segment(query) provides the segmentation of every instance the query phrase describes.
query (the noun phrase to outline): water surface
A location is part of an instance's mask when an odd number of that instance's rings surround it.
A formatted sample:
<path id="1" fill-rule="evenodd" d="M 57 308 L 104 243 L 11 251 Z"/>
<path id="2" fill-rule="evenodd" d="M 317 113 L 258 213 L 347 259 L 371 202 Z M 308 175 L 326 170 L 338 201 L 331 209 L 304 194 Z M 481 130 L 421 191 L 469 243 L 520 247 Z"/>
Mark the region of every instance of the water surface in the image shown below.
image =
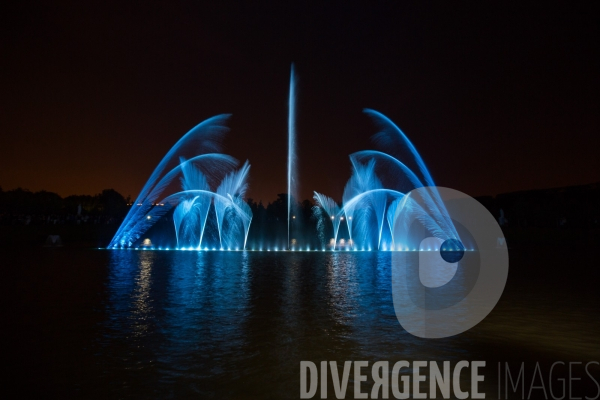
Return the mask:
<path id="1" fill-rule="evenodd" d="M 301 359 L 318 363 L 324 360 L 351 361 L 435 360 L 439 361 L 486 360 L 484 390 L 495 399 L 497 362 L 511 362 L 517 367 L 523 362 L 548 366 L 555 361 L 587 361 L 600 359 L 598 297 L 591 282 L 598 274 L 584 269 L 576 276 L 561 273 L 559 266 L 573 258 L 525 253 L 512 255 L 507 289 L 495 310 L 474 329 L 454 337 L 437 340 L 417 339 L 402 329 L 394 313 L 391 290 L 390 253 L 348 252 L 278 252 L 112 251 L 59 249 L 3 253 L 12 269 L 4 291 L 11 303 L 6 314 L 15 321 L 7 331 L 14 350 L 9 355 L 13 376 L 23 383 L 14 390 L 43 394 L 55 393 L 93 398 L 299 398 L 299 366 Z M 573 262 L 585 263 L 591 260 L 584 257 Z M 347 393 L 352 396 L 352 378 Z"/>

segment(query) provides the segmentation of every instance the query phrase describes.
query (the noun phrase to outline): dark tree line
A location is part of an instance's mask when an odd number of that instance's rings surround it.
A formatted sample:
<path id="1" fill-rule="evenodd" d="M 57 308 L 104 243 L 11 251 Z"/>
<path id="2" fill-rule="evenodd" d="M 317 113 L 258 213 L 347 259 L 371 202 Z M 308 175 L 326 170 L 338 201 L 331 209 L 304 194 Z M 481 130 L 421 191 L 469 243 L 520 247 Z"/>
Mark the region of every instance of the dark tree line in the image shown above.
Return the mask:
<path id="1" fill-rule="evenodd" d="M 128 211 L 129 199 L 125 199 L 122 195 L 112 189 L 107 189 L 96 195 L 74 195 L 63 198 L 56 193 L 45 191 L 33 192 L 20 188 L 4 192 L 0 187 L 0 223 L 5 225 L 18 224 L 28 225 L 78 223 L 109 223 L 120 222 Z"/>
<path id="2" fill-rule="evenodd" d="M 0 225 L 110 224 L 120 224 L 132 205 L 129 198 L 125 198 L 113 189 L 107 189 L 96 195 L 75 195 L 64 197 L 52 192 L 44 191 L 33 192 L 20 188 L 4 192 L 0 187 Z M 247 248 L 266 248 L 271 247 L 286 248 L 288 241 L 288 194 L 279 194 L 276 200 L 265 205 L 252 199 L 247 200 L 253 215 L 248 237 Z M 292 199 L 290 217 L 290 241 L 297 248 L 315 248 L 321 246 L 316 230 L 317 222 L 313 217 L 312 208 L 315 204 L 310 200 L 298 201 Z M 172 212 L 168 212 L 153 228 L 153 234 L 168 237 L 172 236 Z"/>
<path id="3" fill-rule="evenodd" d="M 600 183 L 595 184 L 543 190 L 524 191 L 477 198 L 498 220 L 502 212 L 507 226 L 523 227 L 600 228 Z M 116 229 L 131 207 L 131 201 L 112 189 L 107 189 L 96 195 L 74 195 L 63 198 L 56 193 L 45 191 L 33 192 L 20 188 L 4 192 L 0 187 L 0 225 L 112 224 Z M 318 222 L 313 214 L 314 201 L 310 200 L 299 201 L 291 199 L 290 223 L 288 236 L 288 194 L 279 194 L 276 200 L 265 205 L 252 199 L 246 200 L 253 213 L 246 248 L 250 249 L 285 248 L 289 245 L 297 249 L 316 249 L 324 247 L 333 235 L 331 224 L 325 221 L 321 235 L 317 230 Z M 153 232 L 166 238 L 174 235 L 171 211 L 152 228 Z M 338 237 L 342 238 L 347 230 L 340 229 Z M 208 220 L 215 219 L 213 214 Z M 217 241 L 218 237 L 211 240 Z"/>
<path id="4" fill-rule="evenodd" d="M 523 191 L 501 194 L 494 197 L 489 196 L 476 198 L 498 219 L 502 211 L 506 220 L 506 225 L 514 227 L 567 228 L 600 228 L 600 183 L 549 189 Z"/>
<path id="5" fill-rule="evenodd" d="M 288 194 L 278 194 L 278 198 L 265 207 L 262 202 L 256 203 L 252 198 L 247 201 L 253 213 L 253 218 L 248 237 L 247 248 L 256 249 L 271 247 L 286 248 L 288 243 Z M 300 202 L 292 198 L 290 202 L 291 207 L 289 235 L 290 245 L 296 248 L 320 248 L 321 244 L 317 234 L 317 221 L 313 216 L 312 210 L 314 203 L 311 199 Z"/>

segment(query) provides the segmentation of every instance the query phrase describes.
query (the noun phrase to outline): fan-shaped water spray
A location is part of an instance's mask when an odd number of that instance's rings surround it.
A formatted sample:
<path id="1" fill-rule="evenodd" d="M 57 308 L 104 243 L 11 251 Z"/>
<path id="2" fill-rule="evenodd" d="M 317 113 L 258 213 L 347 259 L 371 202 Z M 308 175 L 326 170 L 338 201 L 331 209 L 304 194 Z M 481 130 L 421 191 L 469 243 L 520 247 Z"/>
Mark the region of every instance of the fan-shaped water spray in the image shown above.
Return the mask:
<path id="1" fill-rule="evenodd" d="M 342 247 L 337 241 L 340 221 L 345 217 L 350 240 L 345 246 L 360 250 L 371 249 L 403 249 L 405 245 L 394 238 L 394 225 L 407 213 L 416 217 L 431 234 L 444 240 L 458 239 L 458 235 L 441 199 L 434 188 L 435 184 L 421 157 L 414 146 L 400 129 L 390 120 L 379 112 L 368 109 L 364 112 L 373 119 L 380 131 L 373 137 L 375 144 L 384 147 L 387 152 L 372 150 L 360 151 L 349 156 L 353 173 L 344 190 L 341 207 L 327 196 L 315 192 L 315 215 L 319 220 L 320 236 L 323 236 L 323 230 L 328 219 L 332 221 L 334 234 L 332 249 Z M 425 204 L 427 209 L 413 202 L 407 194 L 413 189 L 425 186 L 432 187 L 420 204 Z"/>
<path id="2" fill-rule="evenodd" d="M 128 248 L 136 245 L 147 231 L 162 217 L 172 211 L 172 216 L 177 247 L 188 248 L 202 248 L 205 231 L 210 215 L 214 215 L 217 228 L 220 247 L 235 248 L 244 248 L 253 214 L 243 199 L 248 186 L 247 182 L 250 166 L 247 160 L 239 170 L 234 170 L 238 163 L 235 159 L 227 155 L 218 153 L 222 137 L 227 130 L 224 124 L 229 115 L 219 115 L 203 122 L 191 130 L 174 145 L 153 172 L 109 245 L 109 248 Z M 174 165 L 170 172 L 164 173 L 169 165 Z M 176 176 L 180 177 L 179 186 L 175 180 Z"/>

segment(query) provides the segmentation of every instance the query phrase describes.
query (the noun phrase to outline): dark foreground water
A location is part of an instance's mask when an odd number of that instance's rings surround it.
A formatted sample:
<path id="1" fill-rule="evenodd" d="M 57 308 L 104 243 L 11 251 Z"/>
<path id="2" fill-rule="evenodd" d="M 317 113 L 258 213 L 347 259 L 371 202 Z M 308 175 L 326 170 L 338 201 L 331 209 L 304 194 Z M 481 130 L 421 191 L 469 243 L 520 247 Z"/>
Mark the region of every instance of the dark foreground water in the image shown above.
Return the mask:
<path id="1" fill-rule="evenodd" d="M 337 360 L 341 372 L 344 361 L 390 361 L 390 367 L 398 360 L 450 361 L 452 365 L 461 360 L 483 360 L 485 381 L 479 387 L 490 399 L 498 398 L 498 362 L 509 364 L 515 378 L 524 361 L 525 398 L 529 392 L 537 361 L 540 366 L 540 379 L 556 387 L 559 378 L 568 378 L 567 366 L 555 368 L 553 377 L 548 373 L 554 361 L 574 362 L 572 376 L 582 380 L 571 382 L 573 394 L 594 397 L 598 388 L 583 368 L 590 361 L 600 361 L 600 328 L 597 261 L 594 253 L 546 250 L 511 252 L 509 279 L 504 295 L 492 313 L 472 330 L 454 337 L 437 340 L 418 339 L 405 332 L 396 319 L 392 303 L 390 253 L 176 252 L 39 249 L 32 251 L 1 251 L 4 278 L 2 287 L 5 327 L 4 332 L 6 384 L 2 390 L 13 398 L 58 395 L 68 398 L 299 398 L 300 361 Z M 529 398 L 545 398 L 542 389 L 534 389 Z M 598 365 L 590 365 L 591 375 L 600 380 Z M 353 397 L 353 371 L 346 394 Z M 467 390 L 471 377 L 460 376 Z M 373 381 L 369 378 L 362 391 L 369 391 Z M 329 398 L 336 398 L 329 379 Z"/>

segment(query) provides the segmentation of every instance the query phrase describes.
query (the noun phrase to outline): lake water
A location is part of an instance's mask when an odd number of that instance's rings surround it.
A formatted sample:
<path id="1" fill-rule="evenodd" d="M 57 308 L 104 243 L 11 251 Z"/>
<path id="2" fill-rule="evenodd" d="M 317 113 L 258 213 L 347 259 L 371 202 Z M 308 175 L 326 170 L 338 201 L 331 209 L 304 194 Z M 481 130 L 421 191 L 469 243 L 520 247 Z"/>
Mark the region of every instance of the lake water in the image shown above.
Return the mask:
<path id="1" fill-rule="evenodd" d="M 595 254 L 545 250 L 512 252 L 509 279 L 501 301 L 486 319 L 468 332 L 444 340 L 419 339 L 404 331 L 395 316 L 391 290 L 390 253 L 364 252 L 259 252 L 123 251 L 56 249 L 39 249 L 30 251 L 3 250 L 5 277 L 2 288 L 6 317 L 10 323 L 3 333 L 10 348 L 8 352 L 10 391 L 14 394 L 79 396 L 85 398 L 299 398 L 300 361 L 337 361 L 341 372 L 344 361 L 390 361 L 390 366 L 400 360 L 450 361 L 452 365 L 461 360 L 486 360 L 485 379 L 479 390 L 489 394 L 486 398 L 498 398 L 497 362 L 508 363 L 517 373 L 522 361 L 529 380 L 538 361 L 545 380 L 554 361 L 600 361 L 600 325 Z M 596 386 L 579 370 L 582 380 L 573 392 L 594 396 Z M 346 395 L 353 395 L 352 373 Z M 545 398 L 538 389 L 530 398 Z M 599 371 L 593 364 L 591 371 L 600 379 Z M 330 385 L 328 398 L 336 398 Z M 363 387 L 371 389 L 371 378 Z"/>

